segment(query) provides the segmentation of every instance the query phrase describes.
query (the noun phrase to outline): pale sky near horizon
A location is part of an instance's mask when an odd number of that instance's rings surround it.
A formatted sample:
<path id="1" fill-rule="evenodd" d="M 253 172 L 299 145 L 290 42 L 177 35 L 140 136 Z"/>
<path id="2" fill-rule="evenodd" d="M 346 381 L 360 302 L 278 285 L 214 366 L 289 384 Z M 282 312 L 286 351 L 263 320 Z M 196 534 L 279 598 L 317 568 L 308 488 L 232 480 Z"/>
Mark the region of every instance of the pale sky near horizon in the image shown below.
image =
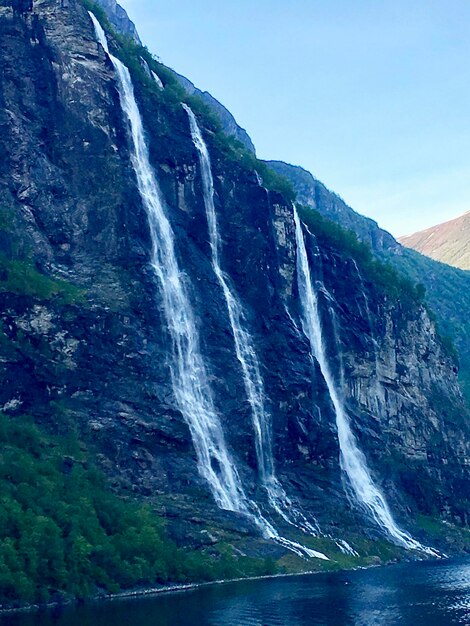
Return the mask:
<path id="1" fill-rule="evenodd" d="M 143 43 L 167 65 L 181 73 L 222 102 L 250 134 L 260 158 L 283 160 L 304 167 L 358 211 L 370 217 L 398 237 L 459 216 L 470 209 L 470 2 L 466 0 L 295 0 L 224 0 L 120 0 L 137 27 Z"/>

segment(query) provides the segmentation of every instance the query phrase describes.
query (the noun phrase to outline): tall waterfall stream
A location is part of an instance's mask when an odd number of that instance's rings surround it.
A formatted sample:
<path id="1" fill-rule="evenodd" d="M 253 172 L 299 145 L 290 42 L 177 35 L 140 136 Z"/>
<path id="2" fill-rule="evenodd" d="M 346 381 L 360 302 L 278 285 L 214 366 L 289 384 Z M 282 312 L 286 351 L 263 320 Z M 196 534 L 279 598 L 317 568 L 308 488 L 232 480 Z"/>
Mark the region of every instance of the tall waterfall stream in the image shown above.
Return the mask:
<path id="1" fill-rule="evenodd" d="M 374 482 L 364 456 L 351 429 L 350 422 L 330 367 L 325 349 L 317 293 L 312 280 L 302 226 L 297 213 L 294 208 L 297 255 L 297 274 L 299 291 L 302 308 L 302 323 L 304 332 L 309 340 L 313 356 L 319 364 L 335 413 L 340 452 L 340 460 L 341 466 L 346 475 L 353 493 L 356 499 L 385 533 L 398 544 L 407 549 L 417 550 L 438 557 L 436 551 L 421 544 L 404 531 L 399 528 L 395 521 L 384 496 Z"/>

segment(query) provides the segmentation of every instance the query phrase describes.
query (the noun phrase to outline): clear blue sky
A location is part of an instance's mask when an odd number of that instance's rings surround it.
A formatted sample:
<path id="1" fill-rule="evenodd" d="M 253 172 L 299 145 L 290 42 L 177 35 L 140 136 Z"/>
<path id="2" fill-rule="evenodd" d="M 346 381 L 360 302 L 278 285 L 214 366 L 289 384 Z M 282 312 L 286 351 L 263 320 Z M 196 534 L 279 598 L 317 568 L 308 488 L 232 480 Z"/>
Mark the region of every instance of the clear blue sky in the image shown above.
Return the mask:
<path id="1" fill-rule="evenodd" d="M 470 0 L 218 0 L 122 0 L 147 47 L 163 61 L 225 104 L 251 136 L 261 158 L 279 159 L 305 167 L 359 212 L 371 216 L 398 237 L 460 215 L 470 208 Z"/>

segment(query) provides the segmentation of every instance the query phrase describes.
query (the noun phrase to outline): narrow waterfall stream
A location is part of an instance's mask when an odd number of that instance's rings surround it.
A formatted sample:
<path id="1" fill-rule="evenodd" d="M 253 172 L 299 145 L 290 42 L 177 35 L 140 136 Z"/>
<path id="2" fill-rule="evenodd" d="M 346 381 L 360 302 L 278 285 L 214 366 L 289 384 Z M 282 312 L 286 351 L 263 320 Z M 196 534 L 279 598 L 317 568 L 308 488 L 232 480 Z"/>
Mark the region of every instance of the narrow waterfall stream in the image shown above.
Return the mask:
<path id="1" fill-rule="evenodd" d="M 299 293 L 302 307 L 302 321 L 304 332 L 310 343 L 312 355 L 318 362 L 334 408 L 340 449 L 340 461 L 342 469 L 345 473 L 356 499 L 385 533 L 397 543 L 407 549 L 417 550 L 435 556 L 439 556 L 437 552 L 421 544 L 404 531 L 399 528 L 382 493 L 374 483 L 365 458 L 350 427 L 349 419 L 332 374 L 324 346 L 317 294 L 312 280 L 302 227 L 296 210 L 294 209 L 297 254 L 297 273 Z"/>
<path id="2" fill-rule="evenodd" d="M 234 340 L 237 358 L 241 366 L 246 393 L 251 408 L 253 425 L 255 433 L 255 442 L 258 467 L 262 483 L 266 485 L 276 481 L 274 477 L 274 467 L 272 451 L 272 438 L 270 418 L 266 411 L 264 403 L 264 388 L 258 360 L 251 336 L 248 331 L 242 306 L 234 291 L 229 284 L 229 277 L 222 271 L 220 259 L 221 244 L 214 201 L 214 187 L 209 154 L 193 112 L 187 105 L 182 104 L 188 115 L 193 142 L 198 152 L 203 188 L 203 195 L 208 225 L 209 238 L 211 249 L 213 270 L 222 289 L 227 308 L 231 328 Z"/>
<path id="3" fill-rule="evenodd" d="M 151 74 L 158 87 L 161 89 L 164 89 L 164 87 L 163 83 L 158 75 L 152 70 L 151 69 Z"/>
<path id="4" fill-rule="evenodd" d="M 152 244 L 151 265 L 159 284 L 162 298 L 163 311 L 172 343 L 172 360 L 171 371 L 172 387 L 176 402 L 189 428 L 197 457 L 199 470 L 208 483 L 217 505 L 221 508 L 245 514 L 250 517 L 260 530 L 265 538 L 273 540 L 299 555 L 327 559 L 324 555 L 280 536 L 276 529 L 263 517 L 257 505 L 246 496 L 239 474 L 226 446 L 222 425 L 214 405 L 204 360 L 200 351 L 200 342 L 194 315 L 177 260 L 173 232 L 165 211 L 164 204 L 154 172 L 150 164 L 141 115 L 134 94 L 133 86 L 129 71 L 126 66 L 109 52 L 106 36 L 96 17 L 90 12 L 97 39 L 108 55 L 116 71 L 121 107 L 128 124 L 132 141 L 132 163 L 136 176 L 138 189 L 148 217 Z"/>

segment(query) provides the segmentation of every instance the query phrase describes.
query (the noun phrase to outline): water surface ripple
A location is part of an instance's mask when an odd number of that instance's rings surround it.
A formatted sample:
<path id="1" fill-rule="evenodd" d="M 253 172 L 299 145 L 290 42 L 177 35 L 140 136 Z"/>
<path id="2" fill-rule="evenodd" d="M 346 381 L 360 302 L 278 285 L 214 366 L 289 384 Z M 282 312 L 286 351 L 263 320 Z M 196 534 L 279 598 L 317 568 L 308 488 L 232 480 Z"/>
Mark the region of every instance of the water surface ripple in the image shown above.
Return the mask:
<path id="1" fill-rule="evenodd" d="M 433 561 L 392 566 L 358 571 L 269 579 L 212 585 L 190 591 L 140 598 L 91 603 L 83 606 L 33 614 L 4 615 L 0 620 L 1 626 L 317 626 L 375 626 L 393 626 L 398 625 L 425 626 L 470 625 L 470 558 L 451 561 Z"/>

